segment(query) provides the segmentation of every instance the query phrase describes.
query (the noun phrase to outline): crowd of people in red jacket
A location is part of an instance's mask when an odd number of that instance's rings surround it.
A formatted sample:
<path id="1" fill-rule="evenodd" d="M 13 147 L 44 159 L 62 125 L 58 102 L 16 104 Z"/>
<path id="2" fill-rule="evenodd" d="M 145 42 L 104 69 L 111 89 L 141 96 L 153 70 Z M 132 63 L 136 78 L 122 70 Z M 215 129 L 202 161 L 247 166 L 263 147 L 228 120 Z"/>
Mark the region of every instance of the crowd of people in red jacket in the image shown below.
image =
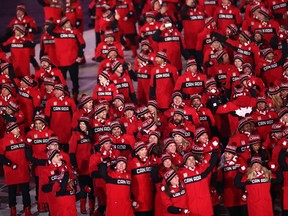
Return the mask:
<path id="1" fill-rule="evenodd" d="M 78 0 L 37 0 L 44 8 L 45 21 L 40 41 L 40 66 L 35 58 L 34 34 L 40 31 L 34 19 L 30 17 L 24 4 L 18 4 L 16 14 L 9 24 L 5 35 L 1 36 L 0 113 L 0 162 L 3 166 L 5 181 L 8 188 L 11 216 L 16 216 L 16 194 L 21 191 L 26 216 L 32 216 L 29 186 L 31 173 L 36 184 L 38 212 L 49 212 L 51 216 L 77 215 L 76 201 L 80 200 L 80 213 L 98 216 L 144 216 L 193 215 L 203 216 L 220 215 L 220 204 L 224 203 L 230 215 L 272 216 L 276 200 L 281 207 L 283 215 L 288 215 L 288 63 L 287 59 L 288 19 L 288 0 L 250 0 L 243 1 L 221 0 L 92 0 L 89 5 L 90 27 L 95 26 L 95 52 L 93 60 L 99 63 L 98 67 L 97 82 L 92 95 L 83 94 L 79 96 L 79 64 L 85 64 L 83 29 L 84 24 L 83 8 Z M 125 61 L 124 50 L 131 50 L 135 63 Z M 73 86 L 69 92 L 66 82 L 66 73 L 69 72 Z M 30 72 L 30 62 L 36 71 Z M 85 209 L 88 200 L 89 210 Z"/>

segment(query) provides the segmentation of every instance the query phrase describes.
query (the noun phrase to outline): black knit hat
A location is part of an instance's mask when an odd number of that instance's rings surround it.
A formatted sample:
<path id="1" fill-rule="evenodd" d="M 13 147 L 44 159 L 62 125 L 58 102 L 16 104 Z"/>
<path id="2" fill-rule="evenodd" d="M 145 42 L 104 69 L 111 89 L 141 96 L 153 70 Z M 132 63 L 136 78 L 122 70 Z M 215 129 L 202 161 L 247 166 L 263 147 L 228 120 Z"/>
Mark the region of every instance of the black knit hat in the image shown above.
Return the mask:
<path id="1" fill-rule="evenodd" d="M 18 124 L 15 122 L 9 122 L 6 127 L 6 132 L 8 133 L 12 131 L 13 130 L 18 127 Z"/>

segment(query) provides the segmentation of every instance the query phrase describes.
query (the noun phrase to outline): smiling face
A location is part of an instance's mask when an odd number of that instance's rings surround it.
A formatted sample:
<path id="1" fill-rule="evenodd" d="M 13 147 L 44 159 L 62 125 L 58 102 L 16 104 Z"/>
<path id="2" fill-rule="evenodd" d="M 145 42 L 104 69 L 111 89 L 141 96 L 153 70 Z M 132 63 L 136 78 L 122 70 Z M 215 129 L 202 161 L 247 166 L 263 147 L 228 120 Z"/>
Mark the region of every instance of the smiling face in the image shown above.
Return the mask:
<path id="1" fill-rule="evenodd" d="M 125 171 L 126 167 L 126 163 L 122 161 L 119 161 L 116 166 L 116 170 L 117 169 L 122 172 Z"/>
<path id="2" fill-rule="evenodd" d="M 195 168 L 196 162 L 195 158 L 193 157 L 195 156 L 189 156 L 187 160 L 186 161 L 185 165 L 188 167 Z"/>
<path id="3" fill-rule="evenodd" d="M 176 153 L 176 144 L 175 143 L 171 143 L 171 145 L 170 143 L 166 149 L 166 152 L 169 153 L 173 154 Z"/>
<path id="4" fill-rule="evenodd" d="M 143 148 L 141 148 L 136 154 L 141 158 L 143 158 L 147 156 L 147 148 L 145 147 Z"/>
<path id="5" fill-rule="evenodd" d="M 34 123 L 35 129 L 37 130 L 41 130 L 44 126 L 45 125 L 42 121 L 38 120 L 37 119 Z"/>

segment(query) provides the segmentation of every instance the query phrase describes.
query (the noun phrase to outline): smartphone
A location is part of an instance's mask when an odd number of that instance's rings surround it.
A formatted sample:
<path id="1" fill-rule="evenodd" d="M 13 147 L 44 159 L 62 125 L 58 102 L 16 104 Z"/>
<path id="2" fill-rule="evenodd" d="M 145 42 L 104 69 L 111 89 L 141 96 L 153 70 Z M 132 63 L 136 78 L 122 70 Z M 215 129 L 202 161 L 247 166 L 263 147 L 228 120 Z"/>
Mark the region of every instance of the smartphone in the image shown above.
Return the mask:
<path id="1" fill-rule="evenodd" d="M 172 27 L 172 23 L 165 23 L 164 26 L 166 28 Z"/>

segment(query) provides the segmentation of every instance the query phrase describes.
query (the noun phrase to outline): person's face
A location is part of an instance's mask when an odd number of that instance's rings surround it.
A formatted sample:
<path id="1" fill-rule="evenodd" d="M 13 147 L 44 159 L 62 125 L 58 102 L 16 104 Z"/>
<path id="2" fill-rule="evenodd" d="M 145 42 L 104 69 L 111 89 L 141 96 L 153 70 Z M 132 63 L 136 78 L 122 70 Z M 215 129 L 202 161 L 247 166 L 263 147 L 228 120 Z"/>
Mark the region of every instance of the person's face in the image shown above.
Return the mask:
<path id="1" fill-rule="evenodd" d="M 112 59 L 116 59 L 117 55 L 117 52 L 115 51 L 110 51 L 108 55 L 108 58 Z"/>
<path id="2" fill-rule="evenodd" d="M 286 89 L 282 89 L 280 93 L 282 98 L 286 98 L 288 94 L 288 90 Z"/>
<path id="3" fill-rule="evenodd" d="M 123 72 L 123 66 L 121 65 L 117 68 L 116 72 L 118 72 L 120 74 L 124 73 Z"/>
<path id="4" fill-rule="evenodd" d="M 175 175 L 171 180 L 170 182 L 172 186 L 179 185 L 179 179 L 178 175 Z"/>
<path id="5" fill-rule="evenodd" d="M 112 130 L 112 135 L 116 137 L 119 137 L 121 135 L 121 131 L 120 127 L 114 127 Z"/>
<path id="6" fill-rule="evenodd" d="M 141 158 L 143 158 L 147 156 L 147 148 L 145 147 L 143 148 L 141 148 L 137 153 L 137 155 Z"/>
<path id="7" fill-rule="evenodd" d="M 234 61 L 234 65 L 238 68 L 240 68 L 242 65 L 242 61 L 238 59 L 235 59 Z"/>
<path id="8" fill-rule="evenodd" d="M 273 133 L 273 136 L 278 140 L 280 140 L 281 139 L 283 135 L 282 136 L 282 132 L 275 132 L 277 133 Z"/>
<path id="9" fill-rule="evenodd" d="M 249 67 L 245 67 L 243 71 L 245 73 L 243 74 L 250 75 L 252 71 L 251 70 Z"/>
<path id="10" fill-rule="evenodd" d="M 53 88 L 55 88 L 51 85 L 45 85 L 45 88 L 47 92 L 49 92 L 53 91 Z"/>
<path id="11" fill-rule="evenodd" d="M 24 12 L 21 10 L 16 10 L 16 15 L 17 17 L 21 17 L 24 16 Z"/>
<path id="12" fill-rule="evenodd" d="M 6 113 L 9 115 L 13 115 L 14 111 L 7 107 L 6 108 Z"/>
<path id="13" fill-rule="evenodd" d="M 201 143 L 207 143 L 209 140 L 208 134 L 206 133 L 202 134 L 198 139 L 198 141 Z"/>
<path id="14" fill-rule="evenodd" d="M 80 122 L 79 125 L 80 130 L 86 132 L 87 131 L 87 127 L 85 123 L 84 122 Z"/>
<path id="15" fill-rule="evenodd" d="M 2 88 L 1 93 L 4 97 L 8 97 L 6 96 L 10 95 L 10 93 L 8 89 L 4 88 Z"/>
<path id="16" fill-rule="evenodd" d="M 104 120 L 107 118 L 107 112 L 108 111 L 104 110 L 96 116 L 99 117 L 97 118 Z"/>
<path id="17" fill-rule="evenodd" d="M 220 42 L 216 40 L 217 41 L 213 41 L 211 45 L 213 47 L 211 48 L 218 49 L 219 49 L 221 44 Z"/>
<path id="18" fill-rule="evenodd" d="M 178 106 L 182 104 L 182 98 L 179 96 L 175 96 L 173 99 L 173 103 Z"/>
<path id="19" fill-rule="evenodd" d="M 13 135 L 18 136 L 20 135 L 20 131 L 19 127 L 15 127 L 17 128 L 14 128 L 11 132 Z"/>
<path id="20" fill-rule="evenodd" d="M 9 71 L 7 67 L 3 72 L 2 70 L 2 74 L 7 75 L 9 75 Z"/>
<path id="21" fill-rule="evenodd" d="M 106 83 L 107 81 L 107 80 L 104 76 L 100 75 L 99 76 L 99 82 L 102 83 Z"/>
<path id="22" fill-rule="evenodd" d="M 229 55 L 227 53 L 223 55 L 223 63 L 225 64 L 229 62 Z"/>
<path id="23" fill-rule="evenodd" d="M 28 86 L 25 82 L 21 80 L 20 83 L 20 87 L 23 88 L 27 88 Z"/>
<path id="24" fill-rule="evenodd" d="M 194 108 L 199 108 L 201 104 L 201 102 L 199 98 L 194 98 L 196 99 L 193 99 L 192 103 L 191 103 Z"/>
<path id="25" fill-rule="evenodd" d="M 18 37 L 22 36 L 22 33 L 20 31 L 16 30 L 15 29 L 14 33 L 16 37 Z"/>
<path id="26" fill-rule="evenodd" d="M 258 152 L 261 146 L 260 143 L 257 143 L 252 145 L 252 149 L 257 152 L 257 150 Z"/>
<path id="27" fill-rule="evenodd" d="M 181 123 L 183 119 L 182 115 L 178 114 L 174 114 L 173 117 L 173 119 L 174 123 L 179 124 Z"/>
<path id="28" fill-rule="evenodd" d="M 152 117 L 152 116 L 150 112 L 144 114 L 144 119 L 147 119 Z"/>
<path id="29" fill-rule="evenodd" d="M 260 34 L 256 34 L 254 35 L 254 39 L 256 42 L 260 42 L 262 40 L 262 36 Z"/>
<path id="30" fill-rule="evenodd" d="M 58 152 L 53 158 L 52 161 L 52 163 L 56 164 L 61 163 L 62 157 Z"/>
<path id="31" fill-rule="evenodd" d="M 158 1 L 156 1 L 153 6 L 153 9 L 156 10 L 160 10 L 161 6 L 160 2 Z"/>
<path id="32" fill-rule="evenodd" d="M 106 151 L 110 150 L 110 149 L 112 145 L 110 141 L 106 141 L 103 145 L 103 147 Z"/>
<path id="33" fill-rule="evenodd" d="M 58 150 L 59 148 L 59 144 L 55 142 L 52 143 L 47 147 L 50 151 L 51 149 L 54 150 Z"/>
<path id="34" fill-rule="evenodd" d="M 156 113 L 157 111 L 157 110 L 154 106 L 150 105 L 147 107 L 150 112 L 152 113 Z"/>
<path id="35" fill-rule="evenodd" d="M 243 43 L 247 42 L 246 38 L 245 38 L 240 34 L 239 36 L 239 40 L 242 44 Z"/>
<path id="36" fill-rule="evenodd" d="M 35 128 L 36 130 L 40 130 L 44 127 L 44 123 L 42 121 L 38 120 L 37 119 L 34 123 Z"/>
<path id="37" fill-rule="evenodd" d="M 149 50 L 149 46 L 147 45 L 142 45 L 141 48 L 142 52 L 143 50 L 144 52 Z"/>
<path id="38" fill-rule="evenodd" d="M 230 2 L 229 0 L 222 0 L 222 2 L 223 6 L 227 6 Z"/>
<path id="39" fill-rule="evenodd" d="M 132 118 L 134 115 L 134 111 L 132 110 L 127 110 L 126 112 L 125 110 L 125 114 L 128 118 Z"/>
<path id="40" fill-rule="evenodd" d="M 117 169 L 122 172 L 125 171 L 126 167 L 126 163 L 122 161 L 119 161 L 116 166 Z"/>
<path id="41" fill-rule="evenodd" d="M 252 169 L 257 172 L 261 171 L 262 167 L 262 165 L 258 163 L 254 163 L 252 166 Z"/>
<path id="42" fill-rule="evenodd" d="M 158 141 L 158 137 L 154 135 L 150 135 L 148 141 L 149 139 L 149 143 L 156 143 L 157 145 Z"/>
<path id="43" fill-rule="evenodd" d="M 176 144 L 182 143 L 183 139 L 183 137 L 181 135 L 177 134 L 174 136 L 174 140 Z"/>
<path id="44" fill-rule="evenodd" d="M 168 146 L 166 149 L 167 153 L 173 153 L 171 154 L 176 153 L 176 144 L 174 143 L 172 143 L 169 145 Z"/>
<path id="45" fill-rule="evenodd" d="M 269 53 L 266 57 L 267 60 L 273 60 L 274 56 L 274 54 L 273 53 Z"/>
<path id="46" fill-rule="evenodd" d="M 119 107 L 123 106 L 123 104 L 121 100 L 119 99 L 115 99 L 114 101 L 114 105 L 115 107 Z"/>
<path id="47" fill-rule="evenodd" d="M 186 161 L 186 166 L 189 167 L 194 168 L 196 164 L 196 161 L 194 157 L 193 156 L 189 156 L 187 160 Z"/>
<path id="48" fill-rule="evenodd" d="M 64 95 L 64 94 L 61 90 L 55 89 L 54 92 L 54 96 L 58 98 Z"/>
<path id="49" fill-rule="evenodd" d="M 167 159 L 163 161 L 163 166 L 166 168 L 170 168 L 172 164 L 172 163 L 170 159 Z"/>
<path id="50" fill-rule="evenodd" d="M 262 21 L 266 20 L 266 18 L 263 14 L 259 13 L 257 13 L 257 16 L 258 20 Z"/>
<path id="51" fill-rule="evenodd" d="M 266 108 L 266 103 L 262 102 L 258 102 L 257 105 L 257 109 L 261 111 L 265 110 Z"/>
<path id="52" fill-rule="evenodd" d="M 146 21 L 147 23 L 151 23 L 155 20 L 154 19 L 150 17 L 146 17 Z"/>
<path id="53" fill-rule="evenodd" d="M 44 70 L 45 69 L 49 68 L 50 64 L 46 61 L 41 61 L 41 66 Z"/>
<path id="54" fill-rule="evenodd" d="M 193 74 L 197 73 L 197 66 L 196 65 L 192 65 L 188 67 L 188 70 Z"/>
<path id="55" fill-rule="evenodd" d="M 245 124 L 242 129 L 243 131 L 247 132 L 251 132 L 252 130 L 252 126 L 249 122 L 248 124 Z"/>
<path id="56" fill-rule="evenodd" d="M 287 113 L 283 116 L 282 116 L 281 120 L 286 123 L 288 122 L 288 113 Z"/>
<path id="57" fill-rule="evenodd" d="M 109 36 L 105 38 L 105 42 L 108 44 L 112 44 L 114 42 L 114 38 L 111 36 Z"/>
<path id="58" fill-rule="evenodd" d="M 233 154 L 229 152 L 225 152 L 224 155 L 226 161 L 228 161 L 232 160 L 232 159 L 234 155 Z"/>
<path id="59" fill-rule="evenodd" d="M 83 105 L 85 106 L 82 106 L 86 109 L 92 110 L 93 106 L 93 101 L 92 100 L 90 101 Z"/>
<path id="60" fill-rule="evenodd" d="M 67 21 L 63 26 L 64 29 L 71 29 L 72 26 L 71 25 L 70 21 Z"/>
<path id="61" fill-rule="evenodd" d="M 158 57 L 156 57 L 155 60 L 158 65 L 160 65 L 164 63 L 164 60 L 162 58 Z"/>

